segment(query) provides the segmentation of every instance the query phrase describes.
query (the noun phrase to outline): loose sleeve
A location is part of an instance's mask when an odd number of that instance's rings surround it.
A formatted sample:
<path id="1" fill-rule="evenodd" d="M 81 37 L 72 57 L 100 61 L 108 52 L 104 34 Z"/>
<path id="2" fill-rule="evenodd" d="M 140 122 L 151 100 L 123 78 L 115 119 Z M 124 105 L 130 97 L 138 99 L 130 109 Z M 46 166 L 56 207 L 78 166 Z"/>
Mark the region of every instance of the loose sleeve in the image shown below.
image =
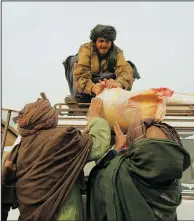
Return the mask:
<path id="1" fill-rule="evenodd" d="M 101 159 L 108 150 L 110 148 L 111 132 L 110 128 L 107 121 L 102 118 L 98 117 L 94 118 L 89 122 L 89 124 L 90 129 L 89 133 L 92 137 L 93 143 L 92 149 L 88 158 L 88 162 L 91 161 L 95 161 Z"/>
<path id="2" fill-rule="evenodd" d="M 91 60 L 91 51 L 89 47 L 85 44 L 86 45 L 81 46 L 79 50 L 78 57 L 78 63 L 75 63 L 74 70 L 73 75 L 74 73 L 74 82 L 76 90 L 80 93 L 91 94 L 92 92 L 92 88 L 94 85 L 94 84 L 91 79 L 91 64 L 90 66 Z"/>
<path id="3" fill-rule="evenodd" d="M 121 50 L 118 54 L 117 64 L 116 66 L 115 73 L 117 78 L 117 82 L 121 83 L 121 84 L 123 87 L 123 89 L 131 89 L 134 81 L 133 74 L 133 70 L 132 68 L 125 59 L 122 51 Z"/>

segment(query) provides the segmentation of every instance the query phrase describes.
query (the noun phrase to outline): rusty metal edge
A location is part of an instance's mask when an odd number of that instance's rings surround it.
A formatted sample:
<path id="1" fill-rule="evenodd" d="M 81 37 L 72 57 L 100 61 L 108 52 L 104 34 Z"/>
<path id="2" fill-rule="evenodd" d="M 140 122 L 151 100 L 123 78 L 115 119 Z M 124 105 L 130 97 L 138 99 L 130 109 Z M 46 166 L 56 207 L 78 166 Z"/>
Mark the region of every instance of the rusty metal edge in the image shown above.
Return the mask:
<path id="1" fill-rule="evenodd" d="M 19 113 L 19 111 L 11 109 L 4 108 L 0 108 L 2 109 L 0 110 L 7 111 L 11 110 L 11 112 Z"/>
<path id="2" fill-rule="evenodd" d="M 5 143 L 6 142 L 7 134 L 9 126 L 10 119 L 12 110 L 8 110 L 6 122 L 3 134 L 2 144 L 1 149 L 1 160 L 3 155 Z"/>
<path id="3" fill-rule="evenodd" d="M 10 130 L 12 134 L 18 136 L 18 131 L 16 129 L 9 125 L 8 129 Z M 3 120 L 1 120 L 1 123 L 4 127 L 5 129 L 5 125 L 7 123 Z"/>

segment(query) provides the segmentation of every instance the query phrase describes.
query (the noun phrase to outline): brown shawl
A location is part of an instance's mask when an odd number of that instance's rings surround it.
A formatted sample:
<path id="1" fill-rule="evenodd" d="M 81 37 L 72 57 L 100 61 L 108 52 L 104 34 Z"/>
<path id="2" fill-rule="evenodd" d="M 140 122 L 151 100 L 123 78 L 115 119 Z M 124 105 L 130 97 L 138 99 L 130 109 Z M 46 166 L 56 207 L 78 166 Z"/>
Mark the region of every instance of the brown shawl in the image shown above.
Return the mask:
<path id="1" fill-rule="evenodd" d="M 22 136 L 20 144 L 16 145 L 6 159 L 2 172 L 2 202 L 3 210 L 7 212 L 11 206 L 12 208 L 16 208 L 18 203 L 20 214 L 19 220 L 26 221 L 54 221 L 58 215 L 61 208 L 75 181 L 82 171 L 92 147 L 92 140 L 91 135 L 82 133 L 78 129 L 71 127 L 65 128 L 55 128 L 57 124 L 57 116 L 47 101 L 39 100 L 37 102 L 26 105 L 24 109 L 20 113 L 16 120 L 19 126 L 19 131 Z M 5 221 L 7 214 L 3 213 Z"/>

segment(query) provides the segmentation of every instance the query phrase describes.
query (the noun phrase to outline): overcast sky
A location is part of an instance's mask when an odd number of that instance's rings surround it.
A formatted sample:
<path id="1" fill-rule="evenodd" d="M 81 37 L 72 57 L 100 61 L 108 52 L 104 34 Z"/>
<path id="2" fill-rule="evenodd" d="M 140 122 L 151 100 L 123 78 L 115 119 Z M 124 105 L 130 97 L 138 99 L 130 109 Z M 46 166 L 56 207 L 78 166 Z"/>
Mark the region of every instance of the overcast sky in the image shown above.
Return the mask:
<path id="1" fill-rule="evenodd" d="M 135 82 L 132 90 L 140 90 L 155 87 L 169 87 L 177 92 L 188 93 L 194 93 L 194 2 L 136 2 L 55 2 L 2 2 L 2 106 L 6 108 L 21 109 L 25 103 L 35 101 L 39 96 L 40 92 L 44 91 L 50 100 L 52 104 L 63 102 L 65 95 L 69 94 L 69 90 L 65 78 L 64 68 L 62 64 L 63 60 L 68 56 L 77 53 L 80 45 L 89 41 L 90 30 L 97 24 L 106 24 L 115 26 L 118 33 L 115 43 L 124 51 L 125 58 L 133 61 L 136 65 L 142 78 Z"/>

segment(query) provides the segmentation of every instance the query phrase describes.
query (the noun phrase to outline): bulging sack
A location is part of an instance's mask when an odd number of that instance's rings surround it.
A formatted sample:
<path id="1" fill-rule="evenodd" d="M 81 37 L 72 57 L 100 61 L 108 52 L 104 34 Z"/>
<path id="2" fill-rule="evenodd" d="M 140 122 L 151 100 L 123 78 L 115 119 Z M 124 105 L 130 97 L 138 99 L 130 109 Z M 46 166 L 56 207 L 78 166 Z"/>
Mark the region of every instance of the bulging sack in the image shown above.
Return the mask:
<path id="1" fill-rule="evenodd" d="M 99 96 L 103 101 L 103 107 L 101 111 L 100 116 L 107 120 L 112 129 L 117 120 L 123 132 L 127 130 L 130 124 L 132 124 L 141 119 L 153 119 L 157 122 L 162 121 L 165 115 L 166 111 L 166 106 L 167 98 L 172 96 L 174 92 L 170 89 L 166 88 L 155 88 L 147 90 L 140 92 L 127 91 L 120 88 L 116 88 L 112 89 L 105 89 Z"/>

